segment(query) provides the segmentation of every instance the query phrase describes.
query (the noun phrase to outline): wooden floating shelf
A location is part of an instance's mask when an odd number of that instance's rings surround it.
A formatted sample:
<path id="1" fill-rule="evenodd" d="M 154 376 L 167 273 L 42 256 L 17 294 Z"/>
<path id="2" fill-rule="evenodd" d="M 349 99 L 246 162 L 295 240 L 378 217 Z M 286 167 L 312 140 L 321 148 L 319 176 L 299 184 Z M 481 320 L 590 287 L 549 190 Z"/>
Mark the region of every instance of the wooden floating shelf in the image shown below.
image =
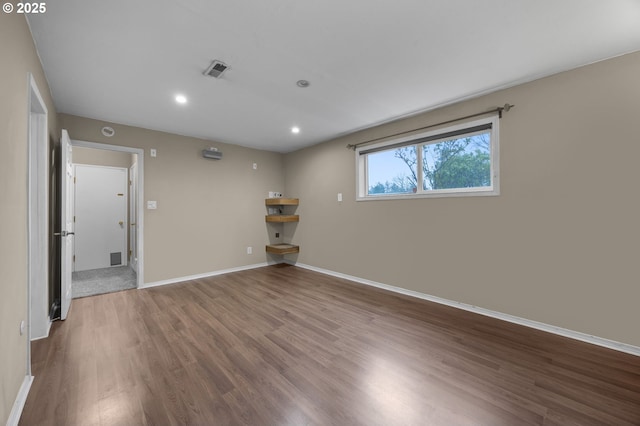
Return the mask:
<path id="1" fill-rule="evenodd" d="M 299 198 L 285 198 L 279 197 L 277 198 L 269 198 L 265 199 L 265 206 L 272 206 L 267 209 L 270 214 L 265 216 L 265 221 L 279 224 L 274 226 L 280 229 L 281 233 L 286 223 L 299 222 L 299 215 L 293 214 L 283 214 L 284 212 L 288 213 L 292 213 L 299 204 Z M 282 255 L 299 253 L 299 246 L 291 244 L 281 243 L 266 245 L 266 252 L 277 255 Z M 274 205 L 278 208 L 273 208 Z"/>
<path id="2" fill-rule="evenodd" d="M 297 215 L 266 215 L 265 217 L 265 221 L 268 222 L 276 222 L 280 223 L 291 222 L 299 222 L 299 216 Z"/>
<path id="3" fill-rule="evenodd" d="M 265 199 L 265 205 L 270 206 L 275 206 L 282 205 L 280 206 L 289 205 L 296 205 L 296 207 L 299 203 L 299 199 L 295 198 L 267 198 L 269 199 Z"/>
<path id="4" fill-rule="evenodd" d="M 279 254 L 283 255 L 284 254 L 299 253 L 299 246 L 290 244 L 273 244 L 266 246 L 266 252 L 274 254 Z"/>

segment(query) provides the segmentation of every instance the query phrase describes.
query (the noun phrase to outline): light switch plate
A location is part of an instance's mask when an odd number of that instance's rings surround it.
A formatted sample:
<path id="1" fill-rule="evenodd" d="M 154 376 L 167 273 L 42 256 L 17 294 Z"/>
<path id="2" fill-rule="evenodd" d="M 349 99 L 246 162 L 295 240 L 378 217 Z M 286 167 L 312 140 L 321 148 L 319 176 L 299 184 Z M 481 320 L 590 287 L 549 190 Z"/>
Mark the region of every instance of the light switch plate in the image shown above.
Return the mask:
<path id="1" fill-rule="evenodd" d="M 157 201 L 147 201 L 147 209 L 157 209 Z"/>

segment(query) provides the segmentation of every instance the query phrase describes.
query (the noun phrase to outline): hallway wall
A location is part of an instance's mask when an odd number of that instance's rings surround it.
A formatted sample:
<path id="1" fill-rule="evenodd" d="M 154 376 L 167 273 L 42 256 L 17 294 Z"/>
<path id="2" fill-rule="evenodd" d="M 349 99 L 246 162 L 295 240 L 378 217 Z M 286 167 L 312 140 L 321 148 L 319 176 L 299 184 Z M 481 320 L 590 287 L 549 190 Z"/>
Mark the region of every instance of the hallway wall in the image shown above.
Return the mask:
<path id="1" fill-rule="evenodd" d="M 27 249 L 28 245 L 27 218 L 28 88 L 28 72 L 33 75 L 48 109 L 49 133 L 52 140 L 59 140 L 56 111 L 52 101 L 48 84 L 41 65 L 24 15 L 0 13 L 0 57 L 2 61 L 0 84 L 0 144 L 2 151 L 0 158 L 0 220 L 0 291 L 0 340 L 2 347 L 0 351 L 0 425 L 6 422 L 27 371 L 27 334 L 19 335 L 20 321 L 27 321 L 27 292 L 28 288 Z"/>

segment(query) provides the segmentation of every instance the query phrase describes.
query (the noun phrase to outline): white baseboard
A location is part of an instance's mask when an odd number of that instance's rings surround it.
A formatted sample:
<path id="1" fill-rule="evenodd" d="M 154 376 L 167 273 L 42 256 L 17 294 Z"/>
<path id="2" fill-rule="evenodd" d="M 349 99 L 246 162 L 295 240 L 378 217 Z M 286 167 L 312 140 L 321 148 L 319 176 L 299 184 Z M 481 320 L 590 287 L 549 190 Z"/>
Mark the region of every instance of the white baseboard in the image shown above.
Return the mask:
<path id="1" fill-rule="evenodd" d="M 143 289 L 171 284 L 214 276 L 258 268 L 268 266 L 275 263 L 269 262 L 264 262 L 262 263 L 254 264 L 237 267 L 221 270 L 204 273 L 200 274 L 181 277 L 174 278 L 170 279 L 147 283 L 146 283 L 138 289 Z"/>
<path id="2" fill-rule="evenodd" d="M 17 395 L 8 419 L 6 425 L 9 426 L 17 426 L 19 422 L 30 388 L 33 381 L 33 376 L 27 375 L 25 377 Z"/>
<path id="3" fill-rule="evenodd" d="M 406 289 L 373 281 L 337 272 L 300 263 L 286 262 L 299 267 L 332 276 L 379 288 L 393 292 L 418 298 L 453 307 L 532 328 L 581 341 L 638 356 L 640 356 L 640 347 L 603 338 L 523 318 L 463 303 Z"/>

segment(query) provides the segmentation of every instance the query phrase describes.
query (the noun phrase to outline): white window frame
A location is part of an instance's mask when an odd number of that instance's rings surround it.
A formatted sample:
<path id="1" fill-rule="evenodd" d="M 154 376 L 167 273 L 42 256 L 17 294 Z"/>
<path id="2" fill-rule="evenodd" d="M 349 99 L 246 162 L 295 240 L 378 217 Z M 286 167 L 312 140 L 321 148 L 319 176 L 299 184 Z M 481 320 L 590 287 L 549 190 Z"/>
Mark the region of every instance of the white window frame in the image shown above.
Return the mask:
<path id="1" fill-rule="evenodd" d="M 355 151 L 356 171 L 356 201 L 363 201 L 449 197 L 484 196 L 496 196 L 500 194 L 499 155 L 499 118 L 498 115 L 480 119 L 404 137 L 397 138 L 374 144 L 357 147 Z M 441 189 L 435 190 L 424 190 L 421 183 L 424 179 L 422 167 L 422 156 L 423 146 L 432 144 L 451 139 L 451 137 L 445 137 L 424 142 L 411 143 L 420 139 L 435 137 L 439 135 L 463 130 L 491 123 L 490 136 L 490 161 L 491 185 L 486 187 Z M 416 146 L 417 152 L 417 168 L 418 184 L 415 193 L 391 194 L 378 194 L 368 195 L 367 166 L 367 154 L 361 154 L 362 151 L 369 151 L 373 149 L 382 149 L 387 146 L 391 147 L 399 144 L 404 144 L 404 146 Z"/>

